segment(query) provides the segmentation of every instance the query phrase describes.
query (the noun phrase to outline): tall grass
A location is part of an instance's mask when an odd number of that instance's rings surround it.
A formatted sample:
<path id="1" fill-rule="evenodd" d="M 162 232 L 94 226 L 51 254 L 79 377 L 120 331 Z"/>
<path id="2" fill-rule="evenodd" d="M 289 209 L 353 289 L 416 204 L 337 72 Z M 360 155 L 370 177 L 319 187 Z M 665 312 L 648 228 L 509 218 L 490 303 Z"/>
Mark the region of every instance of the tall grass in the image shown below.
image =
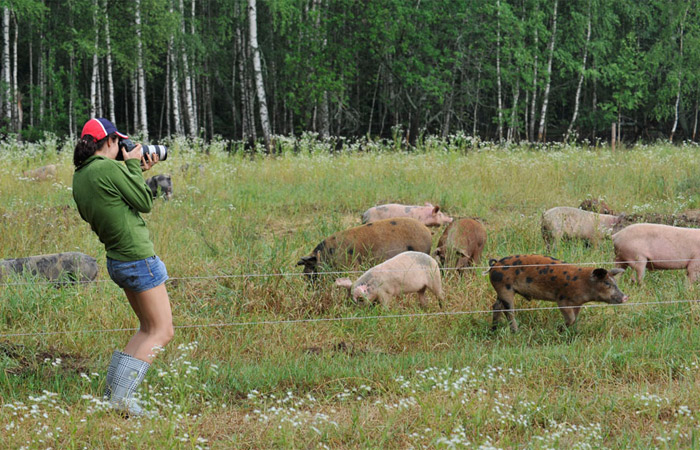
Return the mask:
<path id="1" fill-rule="evenodd" d="M 445 299 L 443 311 L 434 303 L 424 312 L 414 297 L 407 295 L 388 309 L 352 304 L 328 282 L 314 290 L 306 285 L 295 262 L 329 234 L 359 224 L 361 213 L 370 206 L 386 202 L 439 203 L 450 215 L 482 218 L 489 233 L 484 258 L 545 251 L 539 225 L 541 213 L 552 206 L 575 206 L 588 197 L 602 198 L 617 211 L 675 213 L 698 207 L 697 146 L 639 146 L 623 150 L 555 145 L 537 148 L 503 147 L 466 140 L 430 140 L 411 153 L 365 141 L 331 153 L 329 146 L 305 136 L 296 142 L 282 141 L 281 155 L 227 154 L 223 143 L 172 141 L 170 158 L 145 175 L 172 173 L 175 199 L 156 202 L 153 212 L 145 216 L 158 252 L 173 279 L 168 284 L 177 327 L 175 340 L 156 361 L 141 391 L 148 408 L 158 411 L 158 418 L 125 420 L 109 411 L 100 399 L 111 350 L 124 346 L 137 322 L 124 297 L 106 275 L 104 249 L 75 210 L 70 191 L 72 173 L 70 145 L 54 140 L 35 146 L 0 148 L 0 259 L 64 251 L 82 251 L 100 261 L 99 283 L 57 287 L 38 279 L 10 278 L 0 288 L 0 334 L 30 334 L 0 338 L 0 423 L 3 445 L 12 448 L 234 448 L 299 447 L 528 448 L 696 448 L 700 426 L 699 305 L 667 302 L 698 299 L 698 288 L 687 284 L 681 271 L 649 272 L 644 286 L 635 286 L 625 273 L 618 284 L 632 299 L 628 306 L 585 309 L 573 330 L 561 330 L 562 316 L 555 310 L 516 312 L 521 331 L 489 330 L 493 290 L 479 271 L 461 278 L 450 272 L 444 274 Z M 568 241 L 552 249 L 551 255 L 575 263 L 597 263 L 608 268 L 613 258 L 610 241 L 593 246 Z M 57 178 L 45 181 L 26 180 L 21 171 L 49 163 L 58 164 Z M 363 320 L 280 323 L 287 320 L 344 318 Z M 516 307 L 553 306 L 519 299 Z M 420 316 L 440 312 L 465 314 Z"/>

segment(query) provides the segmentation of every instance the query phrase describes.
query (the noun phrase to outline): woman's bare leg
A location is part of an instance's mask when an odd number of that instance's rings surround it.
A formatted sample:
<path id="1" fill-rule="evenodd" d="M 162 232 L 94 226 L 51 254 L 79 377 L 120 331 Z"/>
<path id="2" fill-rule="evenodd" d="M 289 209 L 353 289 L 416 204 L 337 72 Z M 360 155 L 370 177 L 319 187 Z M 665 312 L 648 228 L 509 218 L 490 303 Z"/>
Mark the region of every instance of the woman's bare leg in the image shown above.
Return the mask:
<path id="1" fill-rule="evenodd" d="M 140 322 L 140 329 L 131 339 L 124 350 L 124 353 L 151 364 L 156 355 L 156 348 L 162 348 L 172 340 L 174 332 L 171 307 L 165 283 L 154 288 L 138 293 L 125 289 L 124 290 L 129 301 Z"/>

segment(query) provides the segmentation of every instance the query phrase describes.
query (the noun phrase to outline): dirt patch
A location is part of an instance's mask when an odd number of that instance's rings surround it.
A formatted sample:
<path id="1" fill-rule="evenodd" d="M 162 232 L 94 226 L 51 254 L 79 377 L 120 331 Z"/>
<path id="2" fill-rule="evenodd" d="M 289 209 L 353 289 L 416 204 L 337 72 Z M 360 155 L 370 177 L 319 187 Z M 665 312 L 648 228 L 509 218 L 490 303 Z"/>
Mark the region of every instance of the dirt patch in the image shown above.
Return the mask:
<path id="1" fill-rule="evenodd" d="M 691 210 L 678 214 L 671 214 L 649 213 L 624 215 L 619 223 L 614 227 L 614 233 L 629 225 L 637 223 L 651 223 L 668 225 L 681 227 L 696 228 L 700 228 L 700 210 Z"/>
<path id="2" fill-rule="evenodd" d="M 327 346 L 313 346 L 305 348 L 305 353 L 317 355 L 325 353 L 340 353 L 347 354 L 351 356 L 355 356 L 367 353 L 366 350 L 356 348 L 356 346 L 347 343 L 343 341 Z"/>
<path id="3" fill-rule="evenodd" d="M 8 373 L 15 375 L 21 375 L 32 372 L 36 372 L 43 366 L 47 366 L 61 373 L 79 374 L 80 373 L 89 373 L 88 359 L 83 356 L 62 352 L 50 347 L 48 349 L 39 351 L 22 345 L 18 345 L 5 342 L 0 342 L 0 355 L 12 360 L 17 364 L 16 367 L 11 367 L 4 370 Z"/>

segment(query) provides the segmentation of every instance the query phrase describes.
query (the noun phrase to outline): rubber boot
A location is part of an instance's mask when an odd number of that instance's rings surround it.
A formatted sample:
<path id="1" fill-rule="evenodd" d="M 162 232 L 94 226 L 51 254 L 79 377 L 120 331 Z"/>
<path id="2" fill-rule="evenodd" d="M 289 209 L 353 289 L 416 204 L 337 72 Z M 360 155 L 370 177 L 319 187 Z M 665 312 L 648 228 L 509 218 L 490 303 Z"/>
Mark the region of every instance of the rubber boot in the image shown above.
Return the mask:
<path id="1" fill-rule="evenodd" d="M 103 398 L 105 401 L 109 401 L 111 398 L 111 387 L 113 383 L 115 373 L 120 360 L 123 353 L 117 350 L 116 349 L 113 353 L 111 361 L 107 371 L 106 382 L 106 386 L 104 391 Z"/>
<path id="2" fill-rule="evenodd" d="M 150 414 L 142 408 L 134 397 L 135 392 L 145 376 L 150 366 L 147 362 L 137 359 L 120 351 L 121 355 L 115 368 L 113 377 L 108 387 L 111 391 L 111 395 L 110 402 L 113 408 L 127 416 L 149 416 Z"/>

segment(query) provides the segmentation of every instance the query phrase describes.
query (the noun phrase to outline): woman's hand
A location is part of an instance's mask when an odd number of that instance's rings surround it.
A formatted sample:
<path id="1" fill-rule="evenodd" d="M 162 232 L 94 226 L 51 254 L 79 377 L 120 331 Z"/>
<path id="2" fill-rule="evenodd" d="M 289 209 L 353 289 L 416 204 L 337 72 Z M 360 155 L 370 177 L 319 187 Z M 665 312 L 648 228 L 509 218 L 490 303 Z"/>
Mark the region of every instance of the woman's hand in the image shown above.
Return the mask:
<path id="1" fill-rule="evenodd" d="M 129 159 L 142 159 L 142 148 L 141 144 L 136 144 L 132 150 L 128 152 L 123 148 L 125 147 L 120 147 L 120 150 L 122 153 L 123 160 L 125 161 Z"/>
<path id="2" fill-rule="evenodd" d="M 142 171 L 144 171 L 148 170 L 154 165 L 159 162 L 159 156 L 158 154 L 154 152 L 155 153 L 150 153 L 146 155 L 143 155 L 141 159 L 141 163 Z"/>

